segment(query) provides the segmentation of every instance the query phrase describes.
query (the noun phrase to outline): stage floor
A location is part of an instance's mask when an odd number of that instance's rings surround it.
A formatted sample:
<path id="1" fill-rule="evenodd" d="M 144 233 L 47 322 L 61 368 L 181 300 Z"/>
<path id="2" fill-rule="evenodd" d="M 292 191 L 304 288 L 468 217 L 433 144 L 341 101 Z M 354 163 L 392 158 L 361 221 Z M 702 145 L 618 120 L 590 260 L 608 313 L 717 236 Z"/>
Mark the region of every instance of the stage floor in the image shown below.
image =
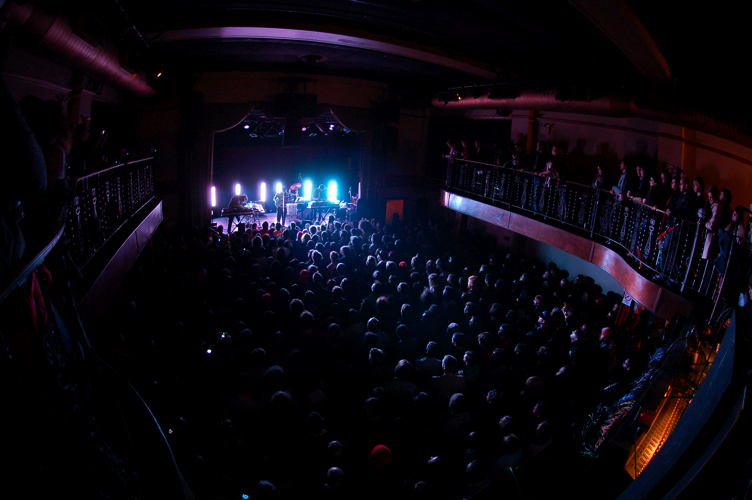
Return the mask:
<path id="1" fill-rule="evenodd" d="M 245 221 L 248 226 L 248 221 L 257 221 L 260 226 L 264 222 L 268 222 L 270 226 L 276 223 L 276 211 L 272 212 L 267 212 L 259 215 L 255 218 L 247 217 Z M 301 215 L 310 215 L 310 209 L 305 209 L 302 214 L 299 211 L 297 214 L 292 216 L 288 215 L 285 221 L 287 226 L 290 222 L 294 222 L 299 225 L 306 223 L 311 223 L 310 219 L 301 218 Z M 214 217 L 211 222 L 216 224 L 223 227 L 223 232 L 228 233 L 229 217 L 224 217 Z M 353 223 L 349 218 L 336 218 L 337 221 L 344 223 Z M 347 215 L 354 217 L 354 213 Z M 332 216 L 337 211 L 333 211 Z M 234 224 L 233 226 L 233 232 L 235 229 Z M 320 223 L 319 221 L 314 223 Z"/>
<path id="2" fill-rule="evenodd" d="M 270 226 L 276 223 L 276 212 L 269 212 L 258 216 L 258 225 L 260 226 L 264 222 L 268 222 Z M 212 223 L 216 223 L 218 227 L 220 225 L 224 228 L 223 232 L 227 234 L 227 230 L 229 222 L 229 217 L 217 217 L 212 219 Z M 288 216 L 285 221 L 285 226 L 289 225 L 290 222 L 296 222 L 296 224 L 300 224 L 304 221 L 298 216 L 294 216 L 292 217 Z M 310 220 L 305 220 L 305 222 L 310 222 Z"/>

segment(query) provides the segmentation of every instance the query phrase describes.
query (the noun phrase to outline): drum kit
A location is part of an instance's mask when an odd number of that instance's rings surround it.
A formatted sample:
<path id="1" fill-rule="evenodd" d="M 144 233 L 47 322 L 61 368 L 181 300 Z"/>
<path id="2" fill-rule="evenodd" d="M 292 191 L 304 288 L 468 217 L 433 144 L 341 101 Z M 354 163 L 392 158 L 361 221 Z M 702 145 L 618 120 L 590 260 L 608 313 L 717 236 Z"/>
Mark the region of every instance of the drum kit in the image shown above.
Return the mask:
<path id="1" fill-rule="evenodd" d="M 291 185 L 289 189 L 289 195 L 285 196 L 286 209 L 287 217 L 297 217 L 298 213 L 298 207 L 297 202 L 299 189 L 302 187 L 302 183 L 298 182 Z"/>

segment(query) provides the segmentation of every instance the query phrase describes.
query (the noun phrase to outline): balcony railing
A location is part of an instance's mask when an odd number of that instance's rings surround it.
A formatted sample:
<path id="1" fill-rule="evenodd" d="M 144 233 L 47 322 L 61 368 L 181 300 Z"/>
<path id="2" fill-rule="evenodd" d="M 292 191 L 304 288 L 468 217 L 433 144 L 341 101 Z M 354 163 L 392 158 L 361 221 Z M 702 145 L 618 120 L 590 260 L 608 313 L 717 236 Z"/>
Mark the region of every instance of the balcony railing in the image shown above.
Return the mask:
<path id="1" fill-rule="evenodd" d="M 710 232 L 704 225 L 677 217 L 628 197 L 576 183 L 484 163 L 448 158 L 447 186 L 451 191 L 468 193 L 479 199 L 504 208 L 537 217 L 555 225 L 569 227 L 573 232 L 586 235 L 591 239 L 603 239 L 607 245 L 622 247 L 627 260 L 632 259 L 639 269 L 651 275 L 659 275 L 669 284 L 679 287 L 682 292 L 692 290 L 710 298 L 715 296 L 719 277 L 713 268 L 713 260 L 718 253 L 714 242 L 715 254 L 706 259 L 702 258 L 704 246 Z"/>
<path id="2" fill-rule="evenodd" d="M 69 213 L 66 230 L 71 256 L 79 268 L 83 268 L 103 245 L 113 235 L 140 209 L 154 196 L 153 158 L 146 158 L 113 167 L 79 178 L 74 198 Z"/>

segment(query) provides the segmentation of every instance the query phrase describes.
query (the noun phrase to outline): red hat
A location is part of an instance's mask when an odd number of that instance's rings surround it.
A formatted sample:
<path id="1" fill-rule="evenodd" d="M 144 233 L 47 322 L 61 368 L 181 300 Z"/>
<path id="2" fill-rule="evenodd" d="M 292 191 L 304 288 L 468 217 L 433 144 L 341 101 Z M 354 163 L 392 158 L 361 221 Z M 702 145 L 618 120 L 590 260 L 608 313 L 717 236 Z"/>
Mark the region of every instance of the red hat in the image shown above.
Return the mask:
<path id="1" fill-rule="evenodd" d="M 408 268 L 408 263 L 406 261 L 402 261 L 399 263 L 399 267 L 402 268 Z"/>
<path id="2" fill-rule="evenodd" d="M 385 467 L 389 465 L 393 460 L 393 456 L 391 450 L 387 447 L 383 445 L 379 444 L 372 449 L 371 455 L 371 459 L 373 464 L 379 467 Z"/>

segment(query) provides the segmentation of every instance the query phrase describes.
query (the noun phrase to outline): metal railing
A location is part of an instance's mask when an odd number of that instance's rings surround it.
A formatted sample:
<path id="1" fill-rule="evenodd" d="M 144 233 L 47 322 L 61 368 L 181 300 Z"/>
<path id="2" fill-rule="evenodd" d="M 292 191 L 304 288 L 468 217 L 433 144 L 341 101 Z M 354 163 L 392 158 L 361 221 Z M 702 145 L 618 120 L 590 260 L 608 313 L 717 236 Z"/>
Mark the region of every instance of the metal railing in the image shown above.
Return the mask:
<path id="1" fill-rule="evenodd" d="M 112 235 L 119 229 L 141 208 L 154 196 L 153 158 L 147 158 L 109 168 L 78 179 L 75 196 L 70 207 L 66 228 L 66 236 L 69 241 L 70 254 L 78 267 L 83 268 Z"/>
<path id="2" fill-rule="evenodd" d="M 593 239 L 599 237 L 605 239 L 606 244 L 621 246 L 626 252 L 627 259 L 634 259 L 636 267 L 656 274 L 683 291 L 692 290 L 711 298 L 715 296 L 718 275 L 713 268 L 713 260 L 718 255 L 717 244 L 710 244 L 711 252 L 706 259 L 702 258 L 706 241 L 712 241 L 715 235 L 702 224 L 674 216 L 631 198 L 588 186 L 500 166 L 446 157 L 448 161 L 446 185 L 451 191 L 470 193 L 476 197 L 507 209 L 539 218 L 559 226 L 568 226 L 575 232 Z"/>

